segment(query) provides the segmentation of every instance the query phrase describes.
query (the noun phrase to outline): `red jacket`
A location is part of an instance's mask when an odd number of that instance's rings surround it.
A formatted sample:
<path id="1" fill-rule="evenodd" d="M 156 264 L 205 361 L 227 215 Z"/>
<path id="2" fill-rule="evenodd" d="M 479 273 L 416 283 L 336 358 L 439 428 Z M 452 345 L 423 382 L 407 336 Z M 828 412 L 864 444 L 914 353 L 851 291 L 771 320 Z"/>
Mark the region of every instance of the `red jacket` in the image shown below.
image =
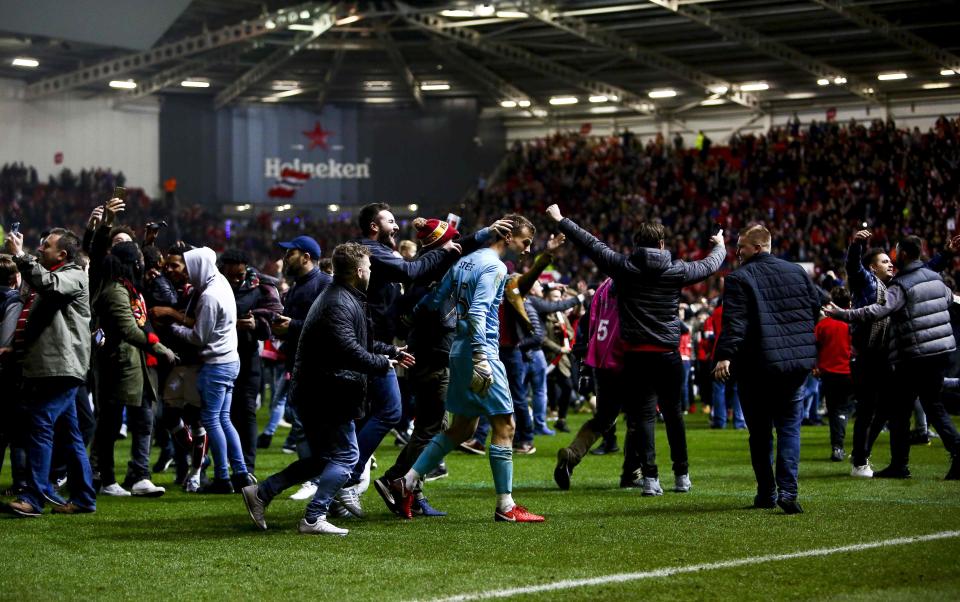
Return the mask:
<path id="1" fill-rule="evenodd" d="M 851 341 L 851 336 L 848 324 L 832 318 L 828 317 L 819 321 L 815 327 L 815 335 L 817 347 L 817 366 L 821 372 L 850 375 Z"/>

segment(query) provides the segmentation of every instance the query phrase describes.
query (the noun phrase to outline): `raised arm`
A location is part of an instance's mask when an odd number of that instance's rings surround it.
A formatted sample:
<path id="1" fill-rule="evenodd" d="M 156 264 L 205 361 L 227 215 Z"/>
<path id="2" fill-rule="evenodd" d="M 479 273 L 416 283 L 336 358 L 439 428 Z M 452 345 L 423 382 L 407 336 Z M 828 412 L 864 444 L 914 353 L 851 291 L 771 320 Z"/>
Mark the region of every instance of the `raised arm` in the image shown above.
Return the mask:
<path id="1" fill-rule="evenodd" d="M 726 247 L 721 235 L 717 235 L 721 238 L 714 237 L 714 246 L 708 256 L 701 260 L 690 262 L 682 262 L 685 271 L 684 280 L 684 285 L 688 285 L 700 282 L 716 272 L 721 266 L 726 258 Z"/>

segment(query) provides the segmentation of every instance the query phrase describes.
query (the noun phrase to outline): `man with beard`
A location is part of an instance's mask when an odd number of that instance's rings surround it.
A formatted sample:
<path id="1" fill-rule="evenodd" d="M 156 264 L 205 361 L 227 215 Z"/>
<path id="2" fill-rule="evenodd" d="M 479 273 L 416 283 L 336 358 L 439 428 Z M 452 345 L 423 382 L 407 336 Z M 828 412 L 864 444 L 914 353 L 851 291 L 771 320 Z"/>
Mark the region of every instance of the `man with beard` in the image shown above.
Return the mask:
<path id="1" fill-rule="evenodd" d="M 291 287 L 286 294 L 282 314 L 276 317 L 272 325 L 272 334 L 282 342 L 281 350 L 284 355 L 284 369 L 274 387 L 274 396 L 285 400 L 289 396 L 290 378 L 293 368 L 298 343 L 305 319 L 313 303 L 332 282 L 331 276 L 319 269 L 318 264 L 322 254 L 321 248 L 314 238 L 303 235 L 277 245 L 286 250 L 283 262 L 283 275 L 291 281 Z M 271 415 L 271 419 L 258 439 L 257 445 L 261 448 L 269 448 L 282 415 L 281 411 Z M 309 499 L 316 491 L 316 483 L 307 481 L 300 492 L 294 494 L 298 498 Z M 291 405 L 294 425 L 291 435 L 297 434 L 294 440 L 302 436 L 302 426 L 296 417 L 296 413 Z"/>
<path id="2" fill-rule="evenodd" d="M 283 310 L 274 280 L 267 276 L 261 276 L 257 270 L 249 266 L 249 260 L 243 252 L 230 249 L 221 254 L 218 267 L 231 286 L 237 306 L 238 352 L 240 356 L 240 372 L 234 384 L 234 397 L 231 407 L 231 420 L 239 434 L 245 462 L 249 472 L 253 473 L 255 469 L 257 434 L 257 398 L 261 389 L 262 367 L 259 351 L 259 342 L 269 339 L 273 318 Z"/>
<path id="3" fill-rule="evenodd" d="M 258 485 L 243 487 L 242 494 L 249 514 L 257 528 L 266 529 L 264 514 L 266 507 L 275 496 L 288 487 L 316 477 L 320 484 L 299 525 L 298 532 L 305 534 L 347 535 L 348 531 L 330 524 L 326 519 L 330 504 L 357 464 L 359 454 L 354 420 L 363 417 L 368 375 L 384 375 L 398 364 L 408 368 L 414 365 L 414 357 L 393 346 L 373 339 L 365 292 L 370 282 L 370 251 L 363 245 L 345 242 L 334 250 L 334 281 L 311 308 L 304 323 L 294 365 L 290 398 L 303 424 L 310 453 Z M 316 393 L 322 390 L 327 394 L 319 398 Z"/>

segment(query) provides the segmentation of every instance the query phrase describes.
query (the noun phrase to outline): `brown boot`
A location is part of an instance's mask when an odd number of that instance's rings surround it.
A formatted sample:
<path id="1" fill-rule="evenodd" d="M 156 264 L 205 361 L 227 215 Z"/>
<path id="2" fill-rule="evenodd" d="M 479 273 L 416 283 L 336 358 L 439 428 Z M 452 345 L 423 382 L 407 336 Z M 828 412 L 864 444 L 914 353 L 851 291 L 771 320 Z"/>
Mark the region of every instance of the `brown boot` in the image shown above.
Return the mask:
<path id="1" fill-rule="evenodd" d="M 56 506 L 51 509 L 52 514 L 84 514 L 93 513 L 97 510 L 82 507 L 72 502 L 68 502 L 61 506 Z"/>

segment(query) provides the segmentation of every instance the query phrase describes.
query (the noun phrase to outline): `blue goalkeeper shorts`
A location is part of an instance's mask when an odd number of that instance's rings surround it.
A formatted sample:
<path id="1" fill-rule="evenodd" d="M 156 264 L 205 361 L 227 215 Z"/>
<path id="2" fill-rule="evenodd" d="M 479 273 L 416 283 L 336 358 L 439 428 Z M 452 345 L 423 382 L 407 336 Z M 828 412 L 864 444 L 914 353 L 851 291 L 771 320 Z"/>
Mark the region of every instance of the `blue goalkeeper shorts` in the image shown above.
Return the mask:
<path id="1" fill-rule="evenodd" d="M 493 373 L 493 383 L 485 396 L 481 396 L 471 390 L 470 386 L 473 375 L 473 361 L 471 355 L 451 355 L 449 360 L 450 374 L 446 400 L 446 408 L 450 413 L 469 417 L 488 416 L 502 414 L 512 414 L 514 410 L 513 403 L 509 388 L 505 365 L 497 358 L 488 358 Z"/>

